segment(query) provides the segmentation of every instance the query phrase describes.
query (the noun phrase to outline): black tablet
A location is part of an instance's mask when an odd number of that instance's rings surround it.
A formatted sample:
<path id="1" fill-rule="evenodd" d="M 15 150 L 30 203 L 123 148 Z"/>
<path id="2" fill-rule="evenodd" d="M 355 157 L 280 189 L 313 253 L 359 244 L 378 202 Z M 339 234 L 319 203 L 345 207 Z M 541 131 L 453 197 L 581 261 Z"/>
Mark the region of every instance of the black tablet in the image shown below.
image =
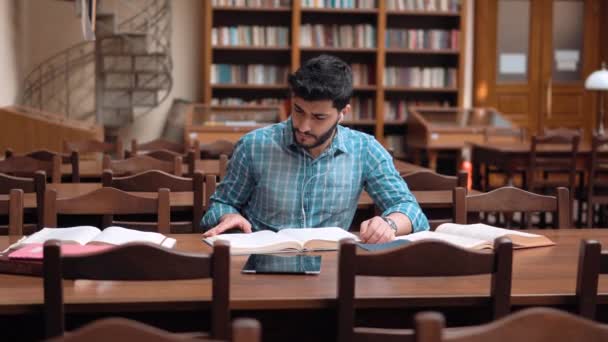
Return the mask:
<path id="1" fill-rule="evenodd" d="M 282 256 L 262 254 L 251 254 L 242 270 L 243 273 L 259 273 L 274 274 L 278 273 L 287 274 L 319 274 L 321 266 L 321 256 L 301 255 Z"/>

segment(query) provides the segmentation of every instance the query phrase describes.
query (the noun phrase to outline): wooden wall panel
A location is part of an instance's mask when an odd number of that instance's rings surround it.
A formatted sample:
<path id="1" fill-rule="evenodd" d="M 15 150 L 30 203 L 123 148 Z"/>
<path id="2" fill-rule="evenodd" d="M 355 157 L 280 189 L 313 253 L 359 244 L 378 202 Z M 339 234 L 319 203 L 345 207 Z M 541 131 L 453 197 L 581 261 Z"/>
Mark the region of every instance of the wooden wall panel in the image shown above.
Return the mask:
<path id="1" fill-rule="evenodd" d="M 63 139 L 70 140 L 76 140 L 93 139 L 104 140 L 103 128 L 98 125 L 85 123 L 65 118 L 55 114 L 47 113 L 24 107 L 13 106 L 0 108 L 0 121 L 2 124 L 0 127 L 0 153 L 9 148 L 13 149 L 16 153 L 23 153 L 39 149 L 47 149 L 53 151 L 61 151 Z"/>

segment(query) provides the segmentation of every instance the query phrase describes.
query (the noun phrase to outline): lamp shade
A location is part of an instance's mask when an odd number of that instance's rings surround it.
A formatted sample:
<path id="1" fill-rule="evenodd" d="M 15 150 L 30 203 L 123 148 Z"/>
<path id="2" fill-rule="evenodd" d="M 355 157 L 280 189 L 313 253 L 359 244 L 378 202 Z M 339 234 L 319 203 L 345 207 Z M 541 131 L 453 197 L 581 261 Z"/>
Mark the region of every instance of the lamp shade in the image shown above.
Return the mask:
<path id="1" fill-rule="evenodd" d="M 589 90 L 608 90 L 608 69 L 607 71 L 604 64 L 601 70 L 594 71 L 593 73 L 588 76 L 585 82 L 585 88 Z"/>

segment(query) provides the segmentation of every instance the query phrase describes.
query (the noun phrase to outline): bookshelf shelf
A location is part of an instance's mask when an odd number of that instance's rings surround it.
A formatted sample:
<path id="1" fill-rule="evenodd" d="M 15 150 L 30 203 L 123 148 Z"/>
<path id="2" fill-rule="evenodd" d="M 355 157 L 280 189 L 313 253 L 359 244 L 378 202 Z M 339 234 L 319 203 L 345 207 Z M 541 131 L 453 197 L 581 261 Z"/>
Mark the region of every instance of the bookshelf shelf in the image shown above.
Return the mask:
<path id="1" fill-rule="evenodd" d="M 281 101 L 287 106 L 288 87 L 282 77 L 276 79 L 282 84 L 211 84 L 212 66 L 216 64 L 243 65 L 259 64 L 286 68 L 288 72 L 294 72 L 308 59 L 323 53 L 336 55 L 351 65 L 360 84 L 354 86 L 353 113 L 343 124 L 375 135 L 377 139 L 399 153 L 395 145 L 405 144 L 404 137 L 408 107 L 424 105 L 437 106 L 462 106 L 463 94 L 461 87 L 464 77 L 464 54 L 466 49 L 465 10 L 468 0 L 448 0 L 449 7 L 443 7 L 444 1 L 437 1 L 434 8 L 439 10 L 389 10 L 390 0 L 375 0 L 376 8 L 328 8 L 302 7 L 303 0 L 291 0 L 288 7 L 241 7 L 213 6 L 211 1 L 205 1 L 203 7 L 203 54 L 202 61 L 203 85 L 203 103 L 219 103 L 242 99 L 244 103 L 270 101 Z M 236 26 L 287 27 L 289 46 L 212 45 L 210 37 L 213 28 Z M 352 41 L 354 46 L 376 46 L 372 47 L 317 47 L 318 40 L 325 41 L 324 46 Z M 355 37 L 362 24 L 366 40 L 363 44 Z M 416 34 L 416 44 L 406 44 L 412 31 L 423 31 Z M 409 77 L 410 71 L 416 77 L 407 82 L 397 77 Z M 445 31 L 449 44 L 444 46 L 443 32 L 436 31 Z M 352 30 L 341 31 L 343 26 L 352 26 Z M 419 86 L 398 86 L 398 84 L 414 84 Z M 314 31 L 318 25 L 323 25 L 319 32 Z M 390 36 L 391 46 L 385 45 Z M 424 0 L 425 7 L 431 3 Z M 345 33 L 348 39 L 342 40 Z M 367 31 L 371 25 L 373 31 Z M 430 85 L 435 87 L 420 87 Z"/>
<path id="2" fill-rule="evenodd" d="M 269 13 L 273 12 L 278 13 L 291 13 L 291 7 L 257 7 L 227 6 L 216 6 L 211 9 L 218 12 L 220 11 L 229 12 L 256 12 Z"/>
<path id="3" fill-rule="evenodd" d="M 455 49 L 443 49 L 439 50 L 427 49 L 414 49 L 392 48 L 386 48 L 385 50 L 387 54 L 401 54 L 424 55 L 451 55 L 458 56 L 460 53 L 460 51 Z"/>

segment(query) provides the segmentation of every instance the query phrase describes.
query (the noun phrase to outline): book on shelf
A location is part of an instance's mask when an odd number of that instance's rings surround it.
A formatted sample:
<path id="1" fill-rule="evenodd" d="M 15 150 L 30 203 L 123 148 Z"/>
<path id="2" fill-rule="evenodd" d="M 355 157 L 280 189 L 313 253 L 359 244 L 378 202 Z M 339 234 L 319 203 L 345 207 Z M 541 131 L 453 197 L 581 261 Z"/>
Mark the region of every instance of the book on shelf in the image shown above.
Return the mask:
<path id="1" fill-rule="evenodd" d="M 389 48 L 395 48 L 410 49 L 414 50 L 418 49 L 422 50 L 426 49 L 431 50 L 457 50 L 459 47 L 459 30 L 444 30 L 434 29 L 430 30 L 416 29 L 387 29 L 385 35 L 385 46 Z"/>
<path id="2" fill-rule="evenodd" d="M 430 11 L 453 12 L 457 12 L 460 10 L 461 2 L 460 0 L 385 0 L 387 1 L 386 5 L 388 10 L 393 11 L 398 11 L 402 10 L 407 11 Z"/>
<path id="3" fill-rule="evenodd" d="M 242 25 L 237 26 L 224 26 L 212 28 L 211 35 L 212 47 L 231 46 L 271 47 L 287 47 L 289 39 L 289 30 L 287 27 L 261 26 L 256 25 L 252 26 Z"/>
<path id="4" fill-rule="evenodd" d="M 464 248 L 481 250 L 482 249 L 493 249 L 495 239 L 501 237 L 508 237 L 512 242 L 515 249 L 549 246 L 556 245 L 553 241 L 542 235 L 507 229 L 499 228 L 480 223 L 474 224 L 465 224 L 445 223 L 438 226 L 435 231 L 424 231 L 398 237 L 396 238 L 410 241 L 431 240 L 438 240 L 450 243 Z"/>
<path id="5" fill-rule="evenodd" d="M 211 67 L 211 84 L 240 84 L 263 85 L 275 85 L 286 84 L 288 69 L 286 66 L 276 65 L 252 64 L 247 65 L 245 64 L 240 65 L 226 64 L 213 64 Z"/>
<path id="6" fill-rule="evenodd" d="M 212 7 L 261 7 L 266 8 L 287 7 L 291 6 L 291 0 L 212 0 Z"/>
<path id="7" fill-rule="evenodd" d="M 418 87 L 423 88 L 453 88 L 457 87 L 457 78 L 458 74 L 456 68 L 430 67 L 398 67 L 391 66 L 385 67 L 384 74 L 384 86 L 391 86 Z"/>
<path id="8" fill-rule="evenodd" d="M 46 241 L 53 240 L 58 240 L 62 242 L 61 251 L 63 255 L 76 255 L 104 250 L 115 246 L 133 242 L 142 242 L 154 244 L 168 248 L 173 248 L 176 242 L 176 240 L 159 233 L 153 232 L 146 232 L 114 226 L 108 227 L 103 230 L 92 226 L 77 226 L 66 228 L 44 228 L 41 230 L 23 238 L 12 245 L 7 250 L 9 259 L 42 259 L 43 255 L 43 245 Z"/>
<path id="9" fill-rule="evenodd" d="M 203 238 L 204 242 L 212 246 L 215 241 L 219 240 L 228 241 L 230 245 L 231 254 L 273 253 L 290 252 L 337 250 L 340 239 L 350 238 L 356 241 L 360 241 L 357 236 L 343 229 L 336 227 L 324 227 L 322 228 L 293 228 L 283 229 L 277 232 L 266 230 L 249 233 L 222 234 L 211 237 Z"/>
<path id="10" fill-rule="evenodd" d="M 323 8 L 342 9 L 372 9 L 376 8 L 376 0 L 346 0 L 342 1 L 328 0 L 300 0 L 303 2 L 301 4 L 302 8 Z"/>
<path id="11" fill-rule="evenodd" d="M 344 25 L 305 24 L 300 27 L 300 43 L 302 47 L 313 47 L 322 48 L 326 47 L 345 48 L 376 48 L 376 30 L 374 26 L 370 24 Z"/>

